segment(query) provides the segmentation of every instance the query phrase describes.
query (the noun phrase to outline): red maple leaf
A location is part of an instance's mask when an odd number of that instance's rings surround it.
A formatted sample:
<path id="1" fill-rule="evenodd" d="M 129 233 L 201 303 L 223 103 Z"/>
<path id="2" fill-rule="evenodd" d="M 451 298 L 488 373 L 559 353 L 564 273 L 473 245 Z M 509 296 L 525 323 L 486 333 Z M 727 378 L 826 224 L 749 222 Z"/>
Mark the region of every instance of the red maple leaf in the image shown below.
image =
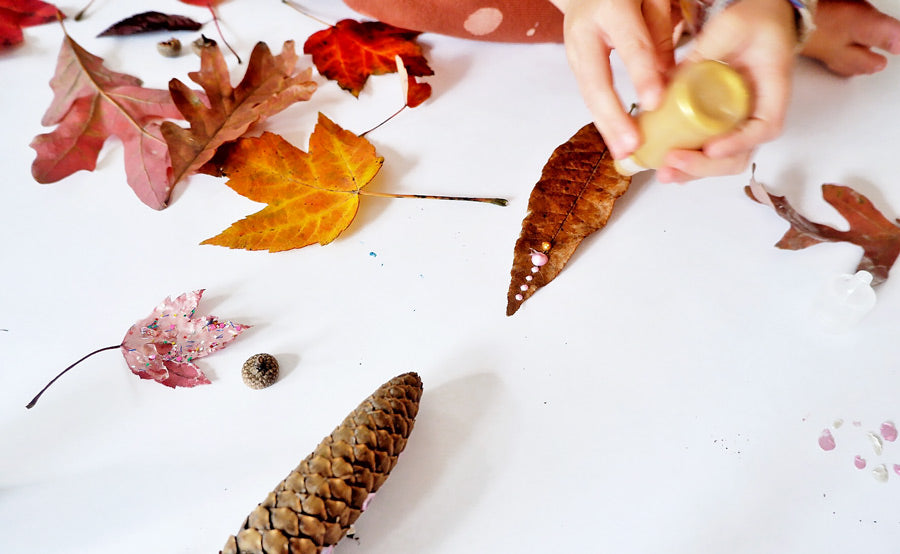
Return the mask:
<path id="1" fill-rule="evenodd" d="M 159 304 L 149 316 L 137 322 L 129 328 L 121 345 L 122 352 L 131 371 L 143 379 L 152 379 L 170 387 L 189 387 L 211 383 L 193 361 L 225 347 L 249 326 L 227 321 L 221 321 L 214 316 L 195 317 L 195 312 L 204 291 L 203 289 L 168 298 Z"/>
<path id="2" fill-rule="evenodd" d="M 410 77 L 431 76 L 433 72 L 422 54 L 421 46 L 414 41 L 422 33 L 399 28 L 378 21 L 360 22 L 346 18 L 335 25 L 310 36 L 304 45 L 304 53 L 310 54 L 318 71 L 327 78 L 336 81 L 341 87 L 357 97 L 369 76 L 397 72 L 395 56 L 400 56 Z"/>
<path id="3" fill-rule="evenodd" d="M 39 25 L 56 20 L 58 16 L 62 18 L 62 14 L 54 5 L 38 0 L 0 0 L 0 48 L 8 48 L 24 42 L 24 37 L 22 29 L 26 27 Z"/>
<path id="4" fill-rule="evenodd" d="M 60 377 L 82 361 L 98 353 L 119 348 L 132 372 L 143 379 L 151 379 L 169 387 L 191 387 L 211 383 L 194 361 L 225 347 L 249 326 L 229 321 L 223 321 L 212 315 L 198 317 L 195 313 L 204 289 L 165 299 L 149 315 L 131 326 L 120 344 L 100 348 L 83 357 L 63 370 L 40 391 L 26 407 L 32 408 L 44 392 Z"/>

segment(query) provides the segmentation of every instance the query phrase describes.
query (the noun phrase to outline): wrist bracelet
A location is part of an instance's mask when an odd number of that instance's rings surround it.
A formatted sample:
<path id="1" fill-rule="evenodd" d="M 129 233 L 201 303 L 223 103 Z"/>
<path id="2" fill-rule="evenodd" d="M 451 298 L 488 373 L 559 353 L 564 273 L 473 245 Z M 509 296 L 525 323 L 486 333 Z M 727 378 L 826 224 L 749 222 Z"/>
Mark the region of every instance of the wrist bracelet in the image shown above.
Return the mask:
<path id="1" fill-rule="evenodd" d="M 689 30 L 692 35 L 697 35 L 704 24 L 737 0 L 678 0 L 679 7 Z M 787 0 L 794 9 L 798 41 L 798 49 L 806 42 L 815 29 L 814 20 L 815 11 L 818 0 Z"/>

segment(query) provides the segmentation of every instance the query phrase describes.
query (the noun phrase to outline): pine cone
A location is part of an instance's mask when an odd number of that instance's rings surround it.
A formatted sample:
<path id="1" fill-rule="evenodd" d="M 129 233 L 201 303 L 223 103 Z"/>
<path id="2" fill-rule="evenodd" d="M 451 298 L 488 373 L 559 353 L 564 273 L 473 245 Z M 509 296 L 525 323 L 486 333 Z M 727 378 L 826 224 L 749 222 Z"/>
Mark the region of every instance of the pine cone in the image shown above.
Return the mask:
<path id="1" fill-rule="evenodd" d="M 341 539 L 363 511 L 367 500 L 385 481 L 405 446 L 413 427 L 422 391 L 422 382 L 416 373 L 407 373 L 388 381 L 365 400 L 288 475 L 246 519 L 237 535 L 229 537 L 221 554 L 318 554 Z"/>

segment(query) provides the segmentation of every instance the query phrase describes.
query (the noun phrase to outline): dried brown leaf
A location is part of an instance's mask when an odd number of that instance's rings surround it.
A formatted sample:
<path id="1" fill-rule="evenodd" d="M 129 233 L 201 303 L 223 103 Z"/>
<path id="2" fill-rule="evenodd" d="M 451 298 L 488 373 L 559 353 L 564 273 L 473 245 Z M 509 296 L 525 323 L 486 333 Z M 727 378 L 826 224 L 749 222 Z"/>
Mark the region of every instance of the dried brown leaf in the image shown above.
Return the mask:
<path id="1" fill-rule="evenodd" d="M 626 192 L 632 179 L 621 175 L 614 169 L 613 160 L 601 136 L 593 124 L 588 124 L 579 130 L 570 140 L 556 148 L 543 169 L 541 177 L 530 195 L 527 215 L 523 221 L 521 234 L 515 245 L 508 296 L 507 315 L 513 315 L 525 300 L 556 277 L 584 238 L 605 226 L 617 198 Z M 539 267 L 533 263 L 532 256 L 536 253 L 547 256 L 547 263 Z"/>
<path id="2" fill-rule="evenodd" d="M 887 279 L 891 268 L 900 254 L 900 226 L 886 218 L 866 197 L 849 187 L 835 184 L 822 184 L 823 198 L 847 220 L 850 228 L 845 232 L 823 224 L 812 222 L 790 205 L 784 196 L 771 195 L 753 176 L 745 191 L 753 200 L 771 206 L 777 214 L 790 223 L 790 228 L 775 246 L 782 249 L 798 250 L 823 242 L 847 242 L 860 246 L 864 252 L 856 270 L 868 271 L 873 277 L 872 284 L 876 286 Z"/>

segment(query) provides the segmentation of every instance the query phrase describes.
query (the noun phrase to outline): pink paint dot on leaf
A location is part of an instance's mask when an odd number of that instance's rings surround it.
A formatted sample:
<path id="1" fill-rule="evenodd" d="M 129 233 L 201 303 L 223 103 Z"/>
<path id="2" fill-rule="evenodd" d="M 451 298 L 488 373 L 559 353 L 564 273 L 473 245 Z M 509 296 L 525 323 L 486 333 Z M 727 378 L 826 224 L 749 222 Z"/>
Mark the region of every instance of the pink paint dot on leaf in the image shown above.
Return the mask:
<path id="1" fill-rule="evenodd" d="M 549 257 L 545 253 L 532 250 L 531 256 L 531 260 L 532 264 L 536 267 L 541 267 L 549 262 Z"/>
<path id="2" fill-rule="evenodd" d="M 818 443 L 822 450 L 826 451 L 830 451 L 834 449 L 836 445 L 834 438 L 829 429 L 824 429 L 818 439 Z"/>
<path id="3" fill-rule="evenodd" d="M 859 455 L 856 455 L 854 459 L 854 466 L 858 469 L 863 469 L 865 468 L 867 464 L 866 460 Z"/>
<path id="4" fill-rule="evenodd" d="M 894 464 L 893 467 L 894 472 L 899 475 L 900 475 L 900 464 Z"/>
<path id="5" fill-rule="evenodd" d="M 886 441 L 893 442 L 898 438 L 898 431 L 894 424 L 889 421 L 887 421 L 881 424 L 880 431 L 882 436 Z"/>

